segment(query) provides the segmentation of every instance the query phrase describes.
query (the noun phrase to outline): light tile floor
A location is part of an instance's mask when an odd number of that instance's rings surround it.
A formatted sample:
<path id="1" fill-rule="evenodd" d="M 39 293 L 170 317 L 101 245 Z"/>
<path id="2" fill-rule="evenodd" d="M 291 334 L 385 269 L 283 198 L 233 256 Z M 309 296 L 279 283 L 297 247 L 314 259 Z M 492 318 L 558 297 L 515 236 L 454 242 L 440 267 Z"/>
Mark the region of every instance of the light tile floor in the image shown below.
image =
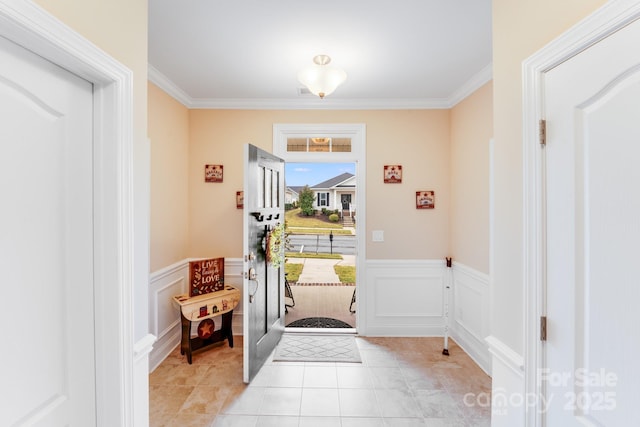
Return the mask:
<path id="1" fill-rule="evenodd" d="M 356 338 L 363 362 L 359 364 L 349 363 L 301 363 L 268 361 L 249 386 L 242 383 L 242 336 L 236 336 L 233 350 L 225 343 L 193 354 L 193 364 L 189 365 L 177 348 L 150 376 L 150 427 L 174 426 L 187 427 L 229 426 L 328 427 L 408 427 L 416 426 L 445 427 L 490 426 L 490 398 L 491 380 L 453 341 L 449 341 L 450 356 L 442 356 L 443 338 Z"/>

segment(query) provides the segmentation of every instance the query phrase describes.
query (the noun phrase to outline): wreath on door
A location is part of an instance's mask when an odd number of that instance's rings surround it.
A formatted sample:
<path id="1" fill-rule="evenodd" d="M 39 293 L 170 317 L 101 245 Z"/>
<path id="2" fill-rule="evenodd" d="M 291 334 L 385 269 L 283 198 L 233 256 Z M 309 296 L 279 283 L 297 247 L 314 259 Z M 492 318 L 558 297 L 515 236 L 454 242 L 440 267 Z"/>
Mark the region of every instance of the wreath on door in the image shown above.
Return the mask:
<path id="1" fill-rule="evenodd" d="M 273 268 L 280 268 L 284 262 L 285 230 L 284 224 L 277 224 L 271 231 L 267 233 L 266 240 L 266 259 L 267 263 L 270 263 Z"/>

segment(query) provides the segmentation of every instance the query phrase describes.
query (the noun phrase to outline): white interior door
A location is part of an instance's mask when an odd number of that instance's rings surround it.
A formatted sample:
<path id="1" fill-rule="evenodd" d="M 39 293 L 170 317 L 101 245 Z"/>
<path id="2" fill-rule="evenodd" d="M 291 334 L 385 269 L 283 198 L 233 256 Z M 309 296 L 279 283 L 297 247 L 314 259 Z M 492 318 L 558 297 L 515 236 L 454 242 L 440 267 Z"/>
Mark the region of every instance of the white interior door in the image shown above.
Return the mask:
<path id="1" fill-rule="evenodd" d="M 278 225 L 284 224 L 284 164 L 283 160 L 248 143 L 245 147 L 244 194 L 244 237 L 243 241 L 245 277 L 243 283 L 243 316 L 244 381 L 248 383 L 253 379 L 278 343 L 284 331 L 284 266 L 275 268 L 267 259 L 266 252 L 269 245 L 267 237 Z"/>
<path id="2" fill-rule="evenodd" d="M 91 84 L 0 37 L 0 193 L 3 199 L 0 214 L 0 269 L 2 276 L 4 303 L 0 315 L 4 351 L 0 370 L 2 397 L 0 401 L 0 425 L 96 426 L 96 410 L 93 289 L 92 88 Z"/>
<path id="3" fill-rule="evenodd" d="M 548 336 L 543 348 L 547 366 L 540 374 L 545 392 L 543 419 L 547 426 L 640 426 L 640 413 L 637 408 L 640 398 L 638 356 L 640 352 L 640 248 L 640 198 L 637 193 L 640 182 L 640 74 L 640 22 L 636 21 L 546 73 L 544 80 L 547 129 L 546 162 L 546 239 Z"/>

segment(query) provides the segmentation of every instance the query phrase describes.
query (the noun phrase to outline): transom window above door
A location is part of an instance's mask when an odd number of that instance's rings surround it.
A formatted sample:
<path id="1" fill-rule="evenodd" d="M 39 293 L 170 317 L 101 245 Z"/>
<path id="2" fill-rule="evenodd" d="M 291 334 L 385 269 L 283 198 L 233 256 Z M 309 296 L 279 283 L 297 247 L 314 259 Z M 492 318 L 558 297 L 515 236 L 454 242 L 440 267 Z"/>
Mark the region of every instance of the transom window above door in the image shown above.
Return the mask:
<path id="1" fill-rule="evenodd" d="M 351 138 L 345 137 L 337 137 L 315 136 L 313 137 L 291 137 L 287 138 L 286 151 L 289 152 L 351 152 Z"/>

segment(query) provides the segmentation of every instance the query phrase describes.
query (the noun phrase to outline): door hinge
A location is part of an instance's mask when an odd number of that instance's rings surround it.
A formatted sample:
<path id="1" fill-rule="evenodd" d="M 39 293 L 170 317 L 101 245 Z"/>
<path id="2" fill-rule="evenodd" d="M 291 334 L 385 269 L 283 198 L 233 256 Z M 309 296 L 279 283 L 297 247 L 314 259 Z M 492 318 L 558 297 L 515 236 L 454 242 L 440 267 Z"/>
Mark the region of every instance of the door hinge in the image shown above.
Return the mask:
<path id="1" fill-rule="evenodd" d="M 547 339 L 547 317 L 545 316 L 541 316 L 540 319 L 540 341 L 546 341 Z"/>
<path id="2" fill-rule="evenodd" d="M 546 146 L 546 120 L 544 119 L 540 119 L 539 124 L 539 141 L 540 145 L 545 146 Z"/>

